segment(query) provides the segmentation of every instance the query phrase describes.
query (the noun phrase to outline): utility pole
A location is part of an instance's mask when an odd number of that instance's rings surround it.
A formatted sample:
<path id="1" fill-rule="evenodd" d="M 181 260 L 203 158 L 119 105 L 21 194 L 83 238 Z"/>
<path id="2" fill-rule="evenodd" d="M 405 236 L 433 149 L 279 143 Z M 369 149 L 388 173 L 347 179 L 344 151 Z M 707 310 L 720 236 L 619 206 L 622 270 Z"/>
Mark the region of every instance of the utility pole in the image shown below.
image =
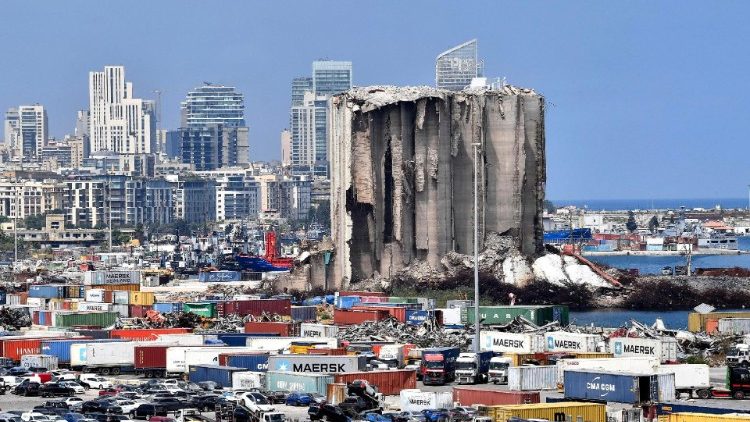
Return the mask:
<path id="1" fill-rule="evenodd" d="M 474 233 L 474 298 L 475 328 L 474 348 L 476 352 L 480 352 L 480 323 L 479 300 L 479 286 L 478 253 L 479 242 L 478 239 L 478 219 L 479 215 L 478 210 L 478 197 L 479 191 L 478 186 L 479 182 L 478 165 L 479 154 L 478 151 L 480 144 L 478 143 L 473 143 L 474 161 Z"/>
<path id="2" fill-rule="evenodd" d="M 18 235 L 17 231 L 19 212 L 20 212 L 19 203 L 19 193 L 16 189 L 16 199 L 15 197 L 16 206 L 14 224 L 14 268 L 17 264 L 18 260 Z"/>
<path id="3" fill-rule="evenodd" d="M 113 245 L 112 234 L 112 202 L 111 195 L 112 197 L 111 186 L 111 181 L 107 181 L 108 213 L 108 227 L 109 237 L 108 235 L 109 241 L 109 252 L 112 252 Z"/>

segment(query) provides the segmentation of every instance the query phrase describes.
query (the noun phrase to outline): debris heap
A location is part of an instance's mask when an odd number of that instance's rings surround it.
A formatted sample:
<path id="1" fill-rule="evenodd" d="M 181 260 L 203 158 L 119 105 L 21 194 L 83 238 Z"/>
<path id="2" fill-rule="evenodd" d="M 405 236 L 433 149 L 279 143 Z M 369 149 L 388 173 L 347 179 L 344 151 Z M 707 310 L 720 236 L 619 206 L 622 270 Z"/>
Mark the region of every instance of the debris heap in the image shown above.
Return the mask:
<path id="1" fill-rule="evenodd" d="M 469 330 L 461 330 L 457 332 L 448 332 L 441 329 L 434 320 L 428 320 L 421 325 L 410 325 L 400 322 L 391 316 L 390 318 L 375 322 L 369 322 L 340 328 L 338 335 L 338 339 L 352 342 L 375 341 L 392 341 L 404 344 L 411 343 L 421 348 L 434 347 L 459 347 L 463 350 L 468 350 L 473 332 Z"/>

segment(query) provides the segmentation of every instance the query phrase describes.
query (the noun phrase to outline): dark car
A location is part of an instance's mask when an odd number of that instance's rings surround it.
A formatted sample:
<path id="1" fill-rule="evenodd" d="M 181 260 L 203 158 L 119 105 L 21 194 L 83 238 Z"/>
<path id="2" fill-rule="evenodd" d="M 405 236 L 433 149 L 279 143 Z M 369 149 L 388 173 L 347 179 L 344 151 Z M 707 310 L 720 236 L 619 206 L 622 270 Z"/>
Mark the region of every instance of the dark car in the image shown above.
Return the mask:
<path id="1" fill-rule="evenodd" d="M 147 419 L 153 416 L 167 416 L 168 410 L 164 406 L 157 404 L 142 404 L 135 409 L 130 415 L 132 419 Z"/>
<path id="2" fill-rule="evenodd" d="M 221 389 L 221 388 L 218 383 L 217 383 L 213 381 L 202 381 L 197 384 L 199 387 L 206 391 L 212 391 L 217 389 Z"/>
<path id="3" fill-rule="evenodd" d="M 421 411 L 425 417 L 427 422 L 445 422 L 450 420 L 451 416 L 449 411 L 445 409 L 426 409 Z"/>
<path id="4" fill-rule="evenodd" d="M 476 415 L 476 409 L 469 407 L 460 406 L 454 408 L 449 411 L 450 415 L 450 419 L 453 421 L 471 421 Z"/>
<path id="5" fill-rule="evenodd" d="M 70 397 L 75 395 L 75 391 L 71 388 L 61 384 L 57 383 L 46 383 L 39 388 L 39 394 L 43 397 L 53 397 L 57 396 L 64 397 Z"/>
<path id="6" fill-rule="evenodd" d="M 13 367 L 8 370 L 8 375 L 17 376 L 23 375 L 29 372 L 27 367 Z"/>
<path id="7" fill-rule="evenodd" d="M 157 398 L 153 399 L 153 403 L 161 406 L 169 412 L 173 412 L 189 407 L 189 402 L 184 401 L 177 398 Z"/>
<path id="8" fill-rule="evenodd" d="M 306 393 L 301 393 L 296 392 L 288 394 L 284 403 L 288 406 L 309 406 L 313 401 L 311 396 Z"/>
<path id="9" fill-rule="evenodd" d="M 284 404 L 288 395 L 291 393 L 285 390 L 271 391 L 267 391 L 257 390 L 259 392 L 267 397 L 269 402 L 273 404 Z"/>
<path id="10" fill-rule="evenodd" d="M 107 401 L 101 400 L 91 400 L 83 403 L 81 407 L 81 412 L 85 414 L 95 413 L 114 414 L 118 414 L 122 413 L 122 408 L 113 403 Z"/>
<path id="11" fill-rule="evenodd" d="M 308 415 L 311 421 L 320 420 L 324 420 L 332 422 L 350 422 L 351 420 L 340 408 L 329 404 L 325 404 L 321 405 L 312 405 L 308 410 Z"/>
<path id="12" fill-rule="evenodd" d="M 359 414 L 359 413 L 367 410 L 371 410 L 368 401 L 361 397 L 355 396 L 351 396 L 344 399 L 339 405 L 342 411 L 347 414 Z"/>
<path id="13" fill-rule="evenodd" d="M 211 410 L 215 409 L 219 397 L 215 395 L 204 395 L 200 396 L 195 396 L 191 399 L 190 403 L 190 407 L 196 408 L 202 412 L 207 410 Z"/>
<path id="14" fill-rule="evenodd" d="M 41 383 L 24 380 L 23 382 L 14 388 L 13 393 L 19 395 L 28 396 L 39 395 L 39 391 L 41 386 Z"/>
<path id="15" fill-rule="evenodd" d="M 68 422 L 77 422 L 82 419 L 86 419 L 86 416 L 80 413 L 74 412 L 69 412 L 62 415 L 62 418 Z"/>

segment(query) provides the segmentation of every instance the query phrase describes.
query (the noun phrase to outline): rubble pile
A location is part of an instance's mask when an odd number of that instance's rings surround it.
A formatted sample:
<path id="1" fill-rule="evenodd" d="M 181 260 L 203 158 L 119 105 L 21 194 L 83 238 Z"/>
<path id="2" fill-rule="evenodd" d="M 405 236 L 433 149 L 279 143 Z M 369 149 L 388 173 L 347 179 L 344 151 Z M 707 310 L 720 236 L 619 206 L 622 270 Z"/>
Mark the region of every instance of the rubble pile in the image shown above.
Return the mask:
<path id="1" fill-rule="evenodd" d="M 439 347 L 459 347 L 463 350 L 468 350 L 474 330 L 462 330 L 458 332 L 446 332 L 439 327 L 434 319 L 429 319 L 421 325 L 410 325 L 400 322 L 391 316 L 390 318 L 375 322 L 370 322 L 340 328 L 338 336 L 339 340 L 354 342 L 371 341 L 392 341 L 403 344 L 410 343 L 420 348 Z"/>
<path id="2" fill-rule="evenodd" d="M 19 308 L 9 308 L 5 307 L 0 309 L 0 327 L 6 331 L 17 330 L 23 327 L 30 327 L 32 324 L 32 320 L 27 310 Z"/>

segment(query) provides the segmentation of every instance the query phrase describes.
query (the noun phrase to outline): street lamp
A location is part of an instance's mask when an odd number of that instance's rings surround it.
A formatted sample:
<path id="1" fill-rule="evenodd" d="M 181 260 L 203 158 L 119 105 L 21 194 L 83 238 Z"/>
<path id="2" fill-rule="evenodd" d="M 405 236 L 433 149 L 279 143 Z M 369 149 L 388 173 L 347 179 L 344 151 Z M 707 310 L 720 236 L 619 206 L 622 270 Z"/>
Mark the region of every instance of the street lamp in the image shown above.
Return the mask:
<path id="1" fill-rule="evenodd" d="M 480 352 L 480 335 L 479 290 L 478 249 L 479 245 L 478 236 L 478 219 L 479 215 L 478 210 L 478 186 L 479 182 L 478 167 L 479 151 L 480 143 L 472 143 L 474 156 L 473 164 L 474 178 L 474 293 L 475 333 L 474 344 L 475 352 Z"/>

